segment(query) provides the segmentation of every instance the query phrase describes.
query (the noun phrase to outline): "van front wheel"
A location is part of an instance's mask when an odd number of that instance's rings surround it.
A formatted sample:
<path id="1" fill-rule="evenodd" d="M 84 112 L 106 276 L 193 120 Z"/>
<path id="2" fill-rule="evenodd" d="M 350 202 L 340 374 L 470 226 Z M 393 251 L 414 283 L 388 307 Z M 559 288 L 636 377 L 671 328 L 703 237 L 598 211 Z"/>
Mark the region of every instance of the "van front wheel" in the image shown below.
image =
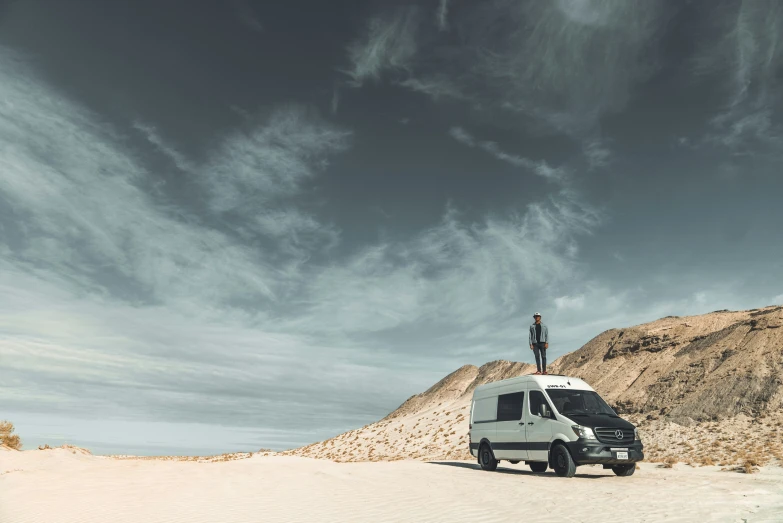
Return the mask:
<path id="1" fill-rule="evenodd" d="M 613 472 L 618 476 L 632 476 L 636 469 L 636 462 L 628 465 L 616 465 L 612 467 Z"/>
<path id="2" fill-rule="evenodd" d="M 551 457 L 552 467 L 557 475 L 561 477 L 574 477 L 576 470 L 576 465 L 566 447 L 561 444 L 556 444 L 551 451 Z"/>
<path id="3" fill-rule="evenodd" d="M 479 463 L 482 469 L 488 471 L 493 471 L 497 469 L 498 463 L 493 454 L 489 446 L 485 443 L 480 446 L 479 452 Z"/>

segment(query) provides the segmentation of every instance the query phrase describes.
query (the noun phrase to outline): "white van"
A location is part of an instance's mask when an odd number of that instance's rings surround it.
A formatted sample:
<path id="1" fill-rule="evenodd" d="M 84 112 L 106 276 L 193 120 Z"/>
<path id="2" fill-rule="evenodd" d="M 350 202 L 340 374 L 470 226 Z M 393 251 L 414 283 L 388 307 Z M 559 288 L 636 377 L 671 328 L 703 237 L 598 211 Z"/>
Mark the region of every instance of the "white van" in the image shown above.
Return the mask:
<path id="1" fill-rule="evenodd" d="M 550 466 L 560 477 L 573 477 L 578 465 L 601 464 L 619 476 L 631 476 L 636 468 L 636 463 L 644 458 L 643 447 L 637 431 L 633 425 L 619 416 L 588 384 L 579 378 L 557 375 L 526 375 L 478 386 L 473 393 L 470 418 L 470 451 L 484 470 L 496 470 L 499 460 L 506 460 L 513 464 L 523 461 L 535 472 L 545 472 Z"/>

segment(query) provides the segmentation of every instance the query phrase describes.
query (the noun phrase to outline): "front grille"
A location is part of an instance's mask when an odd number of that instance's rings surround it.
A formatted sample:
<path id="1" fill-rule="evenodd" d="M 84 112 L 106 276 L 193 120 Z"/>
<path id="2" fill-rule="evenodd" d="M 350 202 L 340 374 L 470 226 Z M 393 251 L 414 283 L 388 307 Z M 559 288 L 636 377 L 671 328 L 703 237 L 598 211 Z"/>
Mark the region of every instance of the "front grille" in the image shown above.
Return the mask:
<path id="1" fill-rule="evenodd" d="M 623 444 L 625 445 L 634 443 L 634 433 L 633 429 L 602 428 L 595 428 L 594 431 L 599 441 L 603 443 L 618 444 Z M 622 432 L 621 438 L 617 438 L 617 432 L 618 430 Z"/>

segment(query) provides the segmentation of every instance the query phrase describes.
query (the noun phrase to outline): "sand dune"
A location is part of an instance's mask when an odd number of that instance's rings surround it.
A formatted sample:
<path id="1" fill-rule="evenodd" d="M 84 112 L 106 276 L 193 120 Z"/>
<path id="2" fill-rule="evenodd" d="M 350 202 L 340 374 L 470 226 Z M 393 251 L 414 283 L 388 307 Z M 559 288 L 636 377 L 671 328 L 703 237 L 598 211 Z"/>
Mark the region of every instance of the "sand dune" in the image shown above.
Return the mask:
<path id="1" fill-rule="evenodd" d="M 0 459 L 0 522 L 26 523 L 187 522 L 194 523 L 273 522 L 465 522 L 548 521 L 612 522 L 663 521 L 779 522 L 783 509 L 783 469 L 771 466 L 751 475 L 720 471 L 715 467 L 692 468 L 681 464 L 669 470 L 645 463 L 633 478 L 621 478 L 598 467 L 583 467 L 574 479 L 559 478 L 552 473 L 532 474 L 526 466 L 503 464 L 496 473 L 480 471 L 474 462 L 458 461 L 431 462 L 408 460 L 389 462 L 340 463 L 308 458 L 258 455 L 247 459 L 209 463 L 157 460 L 124 460 L 58 450 L 7 452 Z"/>
<path id="2" fill-rule="evenodd" d="M 702 464 L 721 464 L 727 467 L 760 464 L 783 464 L 783 307 L 772 306 L 748 311 L 720 311 L 698 316 L 665 318 L 626 329 L 611 329 L 598 335 L 578 350 L 558 358 L 550 367 L 551 372 L 584 378 L 622 414 L 641 429 L 648 459 L 662 461 L 669 459 Z M 323 441 L 288 451 L 282 454 L 346 461 L 416 459 L 469 459 L 467 436 L 470 398 L 477 385 L 535 372 L 535 365 L 499 360 L 480 366 L 466 365 L 450 374 L 424 392 L 413 396 L 382 420 Z"/>

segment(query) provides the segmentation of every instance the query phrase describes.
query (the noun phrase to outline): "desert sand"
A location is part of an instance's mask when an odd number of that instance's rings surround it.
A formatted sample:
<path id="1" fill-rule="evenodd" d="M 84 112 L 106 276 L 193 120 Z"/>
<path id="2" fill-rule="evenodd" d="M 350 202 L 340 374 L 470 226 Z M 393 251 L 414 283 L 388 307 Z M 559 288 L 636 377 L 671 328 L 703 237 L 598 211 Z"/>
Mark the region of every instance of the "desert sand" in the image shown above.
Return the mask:
<path id="1" fill-rule="evenodd" d="M 533 372 L 533 365 L 499 360 L 477 367 L 466 364 L 421 394 L 414 395 L 383 419 L 320 442 L 282 452 L 236 453 L 210 457 L 170 457 L 96 456 L 75 447 L 19 451 L 0 446 L 0 523 L 121 522 L 267 522 L 494 521 L 647 522 L 660 521 L 783 522 L 783 306 L 734 312 L 720 311 L 702 316 L 669 317 L 635 327 L 605 331 L 579 349 L 552 362 L 551 371 L 584 378 L 641 431 L 647 459 L 633 477 L 620 478 L 598 466 L 579 467 L 576 478 L 559 478 L 552 472 L 533 474 L 525 465 L 502 462 L 497 472 L 482 472 L 468 452 L 468 418 L 471 393 L 480 384 Z"/>
<path id="2" fill-rule="evenodd" d="M 43 451 L 3 451 L 0 455 L 0 519 L 1 523 L 214 522 L 444 522 L 509 522 L 514 521 L 623 522 L 660 521 L 779 522 L 783 516 L 783 467 L 763 467 L 754 474 L 721 471 L 716 467 L 691 467 L 679 464 L 670 469 L 646 462 L 633 477 L 619 478 L 599 467 L 580 467 L 576 478 L 558 478 L 554 473 L 534 474 L 525 466 L 502 463 L 497 472 L 482 472 L 473 461 L 432 461 L 410 460 L 340 463 L 322 459 L 259 454 L 243 459 L 207 462 L 147 459 L 120 459 L 90 455 L 61 448 Z"/>

